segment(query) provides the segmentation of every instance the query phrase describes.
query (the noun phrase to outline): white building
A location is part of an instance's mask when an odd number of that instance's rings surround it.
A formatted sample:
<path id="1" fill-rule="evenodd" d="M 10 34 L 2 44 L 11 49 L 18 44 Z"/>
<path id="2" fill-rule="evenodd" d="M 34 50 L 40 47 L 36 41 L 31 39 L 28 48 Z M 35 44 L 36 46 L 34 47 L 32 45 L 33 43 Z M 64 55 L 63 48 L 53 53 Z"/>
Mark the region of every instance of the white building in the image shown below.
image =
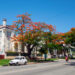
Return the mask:
<path id="1" fill-rule="evenodd" d="M 6 19 L 3 19 L 3 25 L 0 25 L 0 55 L 4 55 L 6 53 L 4 52 L 10 51 L 14 51 L 15 50 L 14 47 L 14 42 L 11 41 L 11 38 L 14 34 L 14 32 L 10 26 L 11 25 L 7 25 L 7 23 Z"/>

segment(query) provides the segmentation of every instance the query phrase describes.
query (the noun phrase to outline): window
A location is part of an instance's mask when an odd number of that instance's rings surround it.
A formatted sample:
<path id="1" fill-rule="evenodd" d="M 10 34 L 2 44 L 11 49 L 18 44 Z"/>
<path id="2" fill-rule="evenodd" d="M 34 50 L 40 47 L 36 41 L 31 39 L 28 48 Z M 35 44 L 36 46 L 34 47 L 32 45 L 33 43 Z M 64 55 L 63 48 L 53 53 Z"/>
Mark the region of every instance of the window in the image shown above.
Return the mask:
<path id="1" fill-rule="evenodd" d="M 11 32 L 7 32 L 7 37 L 11 37 Z"/>

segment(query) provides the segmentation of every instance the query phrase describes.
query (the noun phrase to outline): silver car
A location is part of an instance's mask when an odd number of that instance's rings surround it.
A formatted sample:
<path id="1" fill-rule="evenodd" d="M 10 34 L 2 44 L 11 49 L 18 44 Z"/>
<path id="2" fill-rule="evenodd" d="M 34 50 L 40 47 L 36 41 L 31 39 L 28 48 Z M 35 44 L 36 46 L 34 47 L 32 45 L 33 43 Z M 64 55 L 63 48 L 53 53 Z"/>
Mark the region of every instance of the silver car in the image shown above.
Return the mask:
<path id="1" fill-rule="evenodd" d="M 9 65 L 23 65 L 27 64 L 27 59 L 23 56 L 17 56 L 17 57 L 9 62 Z"/>

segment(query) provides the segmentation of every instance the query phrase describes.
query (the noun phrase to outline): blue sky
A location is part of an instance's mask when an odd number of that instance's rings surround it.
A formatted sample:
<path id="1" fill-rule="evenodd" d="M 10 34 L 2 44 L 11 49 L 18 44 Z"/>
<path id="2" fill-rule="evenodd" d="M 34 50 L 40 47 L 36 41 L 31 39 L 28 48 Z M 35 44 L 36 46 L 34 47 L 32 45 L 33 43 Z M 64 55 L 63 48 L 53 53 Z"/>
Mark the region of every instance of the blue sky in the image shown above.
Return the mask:
<path id="1" fill-rule="evenodd" d="M 46 22 L 48 24 L 56 25 L 57 32 L 66 32 L 70 30 L 70 28 L 75 27 L 75 0 L 0 0 L 0 24 L 2 24 L 2 19 L 5 18 L 7 19 L 7 24 L 10 24 L 10 26 L 13 22 L 14 21 L 18 18 L 15 17 L 19 14 L 25 14 L 23 13 L 28 12 L 30 14 L 32 14 L 31 17 L 34 22 L 40 22 L 38 21 L 42 22 Z"/>

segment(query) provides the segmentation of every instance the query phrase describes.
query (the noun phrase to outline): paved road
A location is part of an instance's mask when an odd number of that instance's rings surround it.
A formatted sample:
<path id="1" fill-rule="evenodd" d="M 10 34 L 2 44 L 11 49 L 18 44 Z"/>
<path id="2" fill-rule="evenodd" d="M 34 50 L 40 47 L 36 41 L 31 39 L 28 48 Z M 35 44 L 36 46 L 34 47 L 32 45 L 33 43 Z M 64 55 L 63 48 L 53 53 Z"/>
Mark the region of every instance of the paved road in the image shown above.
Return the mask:
<path id="1" fill-rule="evenodd" d="M 54 62 L 50 63 L 52 62 L 48 63 L 35 64 L 31 65 L 19 66 L 14 66 L 4 67 L 0 67 L 0 75 L 75 75 L 75 60 L 71 60 L 67 63 L 63 60 L 62 60 L 58 62 Z"/>

